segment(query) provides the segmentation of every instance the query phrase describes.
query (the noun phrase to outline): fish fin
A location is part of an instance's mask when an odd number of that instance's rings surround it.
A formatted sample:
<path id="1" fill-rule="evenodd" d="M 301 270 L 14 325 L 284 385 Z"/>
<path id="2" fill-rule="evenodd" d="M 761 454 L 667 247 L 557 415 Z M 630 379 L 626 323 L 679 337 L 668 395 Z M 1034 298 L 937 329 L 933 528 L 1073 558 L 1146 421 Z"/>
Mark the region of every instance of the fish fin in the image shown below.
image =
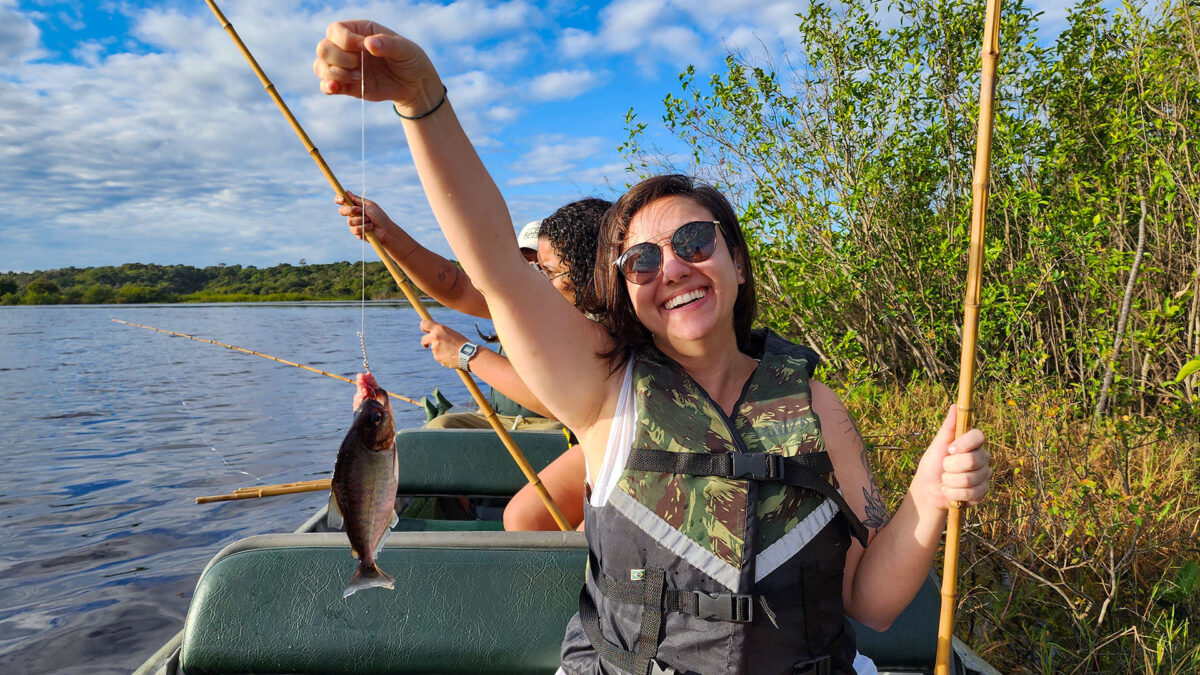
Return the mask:
<path id="1" fill-rule="evenodd" d="M 326 523 L 328 527 L 334 530 L 342 530 L 344 526 L 344 521 L 342 513 L 336 498 L 336 494 L 331 489 L 327 510 Z"/>
<path id="2" fill-rule="evenodd" d="M 378 587 L 394 590 L 394 579 L 380 569 L 376 563 L 368 567 L 361 563 L 352 578 L 343 591 L 343 598 L 347 598 L 357 592 L 369 588 Z"/>
<path id="3" fill-rule="evenodd" d="M 398 515 L 393 511 L 392 518 L 388 529 L 384 530 L 381 534 L 379 539 L 376 544 L 374 551 L 374 555 L 378 555 L 379 551 L 383 548 L 385 542 L 392 530 L 399 521 Z"/>

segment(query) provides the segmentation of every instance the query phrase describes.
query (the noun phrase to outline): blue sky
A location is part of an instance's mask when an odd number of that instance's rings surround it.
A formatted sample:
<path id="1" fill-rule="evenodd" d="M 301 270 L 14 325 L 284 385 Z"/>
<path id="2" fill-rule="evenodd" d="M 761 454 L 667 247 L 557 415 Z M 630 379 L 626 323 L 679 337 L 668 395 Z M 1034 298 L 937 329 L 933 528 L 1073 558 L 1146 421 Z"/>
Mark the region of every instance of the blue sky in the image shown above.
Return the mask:
<path id="1" fill-rule="evenodd" d="M 361 250 L 337 215 L 329 186 L 203 1 L 0 0 L 0 183 L 9 199 L 0 219 L 0 272 L 126 263 L 268 265 L 358 259 Z M 613 198 L 628 181 L 617 146 L 626 138 L 624 115 L 632 107 L 650 124 L 660 118 L 662 97 L 677 90 L 679 72 L 691 63 L 701 75 L 720 70 L 725 53 L 764 45 L 775 54 L 796 52 L 796 2 L 769 0 L 619 0 L 582 4 L 562 0 L 502 2 L 476 0 L 349 3 L 332 0 L 223 0 L 221 7 L 346 188 L 377 200 L 424 244 L 448 254 L 411 167 L 400 126 L 388 106 L 320 95 L 311 67 L 315 46 L 331 20 L 371 17 L 424 45 L 446 80 L 456 110 L 504 194 L 517 227 L 571 200 L 590 195 Z M 1057 3 L 1044 0 L 1043 28 L 1052 32 L 1066 11 Z M 365 172 L 361 139 L 366 136 Z"/>

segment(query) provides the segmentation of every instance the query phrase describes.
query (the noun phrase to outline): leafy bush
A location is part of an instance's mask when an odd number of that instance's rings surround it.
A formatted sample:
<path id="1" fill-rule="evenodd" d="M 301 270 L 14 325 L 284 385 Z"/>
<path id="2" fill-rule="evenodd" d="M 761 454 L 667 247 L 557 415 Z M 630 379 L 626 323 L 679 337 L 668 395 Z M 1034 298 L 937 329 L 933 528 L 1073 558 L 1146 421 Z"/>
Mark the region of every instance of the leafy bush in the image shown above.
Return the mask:
<path id="1" fill-rule="evenodd" d="M 1200 434 L 1197 372 L 1200 364 L 1200 54 L 1200 8 L 1180 0 L 1106 8 L 1097 0 L 1082 0 L 1070 10 L 1066 28 L 1052 45 L 1036 42 L 1039 15 L 1019 1 L 1004 3 L 980 340 L 976 424 L 988 433 L 997 472 L 989 499 L 968 514 L 958 632 L 1004 673 L 1200 673 L 1200 620 L 1197 616 Z M 698 175 L 728 192 L 739 207 L 758 279 L 763 321 L 818 350 L 873 448 L 876 470 L 897 501 L 906 490 L 918 457 L 953 397 L 946 389 L 957 376 L 978 105 L 982 4 L 939 0 L 847 1 L 835 5 L 814 1 L 797 17 L 801 50 L 779 64 L 769 55 L 730 54 L 721 73 L 702 79 L 689 67 L 664 102 L 663 124 L 693 151 L 685 168 L 650 145 L 647 125 L 631 110 L 624 152 L 638 175 L 677 169 Z"/>
<path id="2" fill-rule="evenodd" d="M 890 29 L 881 27 L 881 4 L 856 0 L 833 6 L 815 1 L 798 19 L 803 61 L 786 61 L 781 71 L 769 56 L 729 55 L 724 72 L 701 82 L 691 67 L 680 76 L 680 92 L 665 97 L 665 128 L 692 147 L 693 172 L 728 190 L 740 206 L 763 291 L 764 322 L 813 345 L 839 370 L 904 382 L 914 373 L 945 382 L 957 372 L 972 181 L 982 6 L 950 0 L 898 0 L 887 4 Z M 1200 352 L 1200 163 L 1195 146 L 1200 129 L 1200 56 L 1195 38 L 1200 9 L 1175 1 L 1149 11 L 1136 4 L 1109 11 L 1096 0 L 1084 0 L 1070 12 L 1068 27 L 1051 47 L 1036 43 L 1038 15 L 1021 2 L 1004 4 L 980 344 L 981 376 L 1016 381 L 1051 375 L 1084 386 L 1095 413 L 1132 405 L 1141 413 L 1172 398 L 1160 387 Z M 631 111 L 625 152 L 640 174 L 663 168 L 643 144 L 646 127 Z M 1191 376 L 1181 386 L 1184 400 L 1195 400 L 1197 379 Z"/>
<path id="3" fill-rule="evenodd" d="M 1200 673 L 1200 585 L 1198 581 L 1200 510 L 1195 487 L 1200 476 L 1200 442 L 1194 429 L 1170 432 L 1161 420 L 1126 415 L 1094 425 L 1076 390 L 1028 386 L 1023 392 L 1009 386 L 984 388 L 976 394 L 977 425 L 986 430 L 996 472 L 988 499 L 967 513 L 960 565 L 958 634 L 1003 673 Z M 914 467 L 952 396 L 945 388 L 927 381 L 881 387 L 859 387 L 845 396 L 867 440 L 883 491 L 897 504 L 906 492 Z"/>

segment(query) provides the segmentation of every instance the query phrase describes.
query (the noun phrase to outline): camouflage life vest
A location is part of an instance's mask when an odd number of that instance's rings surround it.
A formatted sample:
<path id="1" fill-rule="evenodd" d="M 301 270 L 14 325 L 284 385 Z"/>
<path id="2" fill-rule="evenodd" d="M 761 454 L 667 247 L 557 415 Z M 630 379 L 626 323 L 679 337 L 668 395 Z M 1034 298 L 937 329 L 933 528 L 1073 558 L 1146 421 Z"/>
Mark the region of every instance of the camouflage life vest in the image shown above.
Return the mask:
<path id="1" fill-rule="evenodd" d="M 604 507 L 584 506 L 590 559 L 578 614 L 569 625 L 563 647 L 563 669 L 569 673 L 653 673 L 853 675 L 854 640 L 842 608 L 842 577 L 851 531 L 865 544 L 866 531 L 830 482 L 832 471 L 811 401 L 806 360 L 772 350 L 768 340 L 766 354 L 746 384 L 731 419 L 678 365 L 660 353 L 635 357 L 632 379 L 638 420 L 629 459 Z"/>

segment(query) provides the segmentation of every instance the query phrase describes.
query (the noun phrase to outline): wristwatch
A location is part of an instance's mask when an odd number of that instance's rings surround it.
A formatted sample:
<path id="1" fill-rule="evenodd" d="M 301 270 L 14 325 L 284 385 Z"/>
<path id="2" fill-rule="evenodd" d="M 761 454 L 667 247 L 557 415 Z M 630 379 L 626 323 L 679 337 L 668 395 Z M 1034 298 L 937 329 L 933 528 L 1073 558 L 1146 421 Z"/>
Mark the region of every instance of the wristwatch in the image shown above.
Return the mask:
<path id="1" fill-rule="evenodd" d="M 460 348 L 458 352 L 459 358 L 459 370 L 470 372 L 469 362 L 477 353 L 479 349 L 479 345 L 469 342 L 465 342 Z"/>

